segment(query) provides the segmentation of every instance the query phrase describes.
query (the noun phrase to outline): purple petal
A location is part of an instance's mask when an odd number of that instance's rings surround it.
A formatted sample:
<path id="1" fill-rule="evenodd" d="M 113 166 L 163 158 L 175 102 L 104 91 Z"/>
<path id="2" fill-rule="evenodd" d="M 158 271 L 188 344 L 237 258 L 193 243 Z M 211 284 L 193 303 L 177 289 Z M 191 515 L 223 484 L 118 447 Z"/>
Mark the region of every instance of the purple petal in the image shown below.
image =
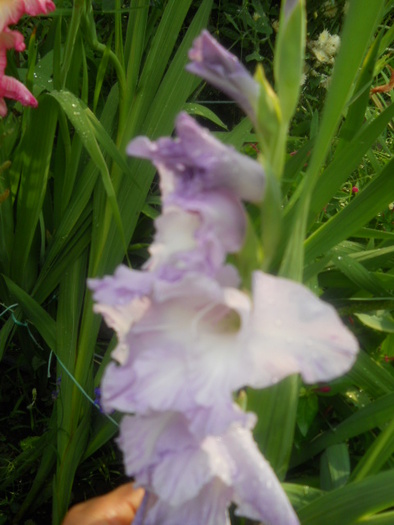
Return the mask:
<path id="1" fill-rule="evenodd" d="M 149 410 L 191 410 L 195 407 L 209 407 L 221 405 L 231 398 L 231 393 L 246 384 L 250 373 L 249 366 L 244 366 L 244 345 L 242 328 L 248 318 L 251 306 L 248 297 L 238 290 L 209 287 L 209 280 L 201 279 L 201 283 L 186 281 L 172 286 L 174 292 L 178 288 L 178 295 L 173 295 L 163 302 L 152 302 L 150 308 L 137 325 L 133 326 L 125 342 L 131 349 L 127 361 L 120 366 L 109 365 L 103 379 L 103 406 L 107 409 L 114 409 L 141 412 Z"/>
<path id="2" fill-rule="evenodd" d="M 155 271 L 160 278 L 172 281 L 177 280 L 184 274 L 192 271 L 200 272 L 213 277 L 222 269 L 227 254 L 238 251 L 243 243 L 246 227 L 245 212 L 239 200 L 229 191 L 212 191 L 200 194 L 191 199 L 172 199 L 175 203 L 164 206 L 163 213 L 155 221 L 156 232 L 154 241 L 149 250 L 151 255 L 145 266 L 150 272 Z"/>
<path id="3" fill-rule="evenodd" d="M 149 308 L 141 319 L 120 340 L 113 356 L 121 365 L 110 364 L 105 371 L 102 383 L 102 404 L 107 412 L 114 409 L 129 413 L 134 412 L 145 414 L 151 411 L 177 410 L 185 412 L 190 420 L 190 427 L 195 435 L 220 434 L 235 420 L 249 426 L 250 416 L 235 409 L 231 399 L 232 392 L 247 383 L 250 372 L 250 364 L 245 365 L 245 348 L 242 328 L 247 322 L 251 307 L 248 297 L 236 289 L 222 289 L 214 280 L 190 275 L 179 283 L 165 283 L 156 281 Z"/>
<path id="4" fill-rule="evenodd" d="M 271 467 L 261 454 L 251 435 L 250 431 L 239 426 L 233 426 L 223 439 L 228 453 L 233 459 L 237 466 L 237 473 L 233 476 L 234 502 L 238 505 L 236 514 L 263 521 L 267 525 L 298 525 L 299 521 L 280 483 Z"/>
<path id="5" fill-rule="evenodd" d="M 236 404 L 227 400 L 216 400 L 216 403 L 211 407 L 196 407 L 186 413 L 188 420 L 188 426 L 191 433 L 199 439 L 202 439 L 208 435 L 213 435 L 217 436 L 226 432 L 229 427 L 235 423 L 249 429 L 254 428 L 256 421 L 256 416 L 252 413 L 246 413 Z"/>
<path id="6" fill-rule="evenodd" d="M 108 305 L 124 305 L 129 303 L 134 299 L 149 295 L 151 293 L 154 277 L 148 273 L 130 269 L 124 265 L 120 265 L 115 271 L 114 276 L 106 276 L 100 279 L 88 279 L 88 286 L 93 292 L 93 298 L 98 303 L 104 303 Z"/>
<path id="7" fill-rule="evenodd" d="M 329 381 L 346 373 L 354 363 L 358 350 L 357 340 L 341 321 L 334 308 L 316 297 L 310 290 L 298 283 L 259 272 L 255 272 L 253 282 L 253 296 L 254 308 L 248 329 L 250 354 L 254 363 L 254 373 L 249 384 L 257 388 L 266 387 L 293 373 L 300 373 L 305 382 L 312 383 Z"/>
<path id="8" fill-rule="evenodd" d="M 150 159 L 160 172 L 162 194 L 164 201 L 170 196 L 177 195 L 190 198 L 199 193 L 215 189 L 228 189 L 235 193 L 239 198 L 253 202 L 259 202 L 263 196 L 265 181 L 264 173 L 260 164 L 249 157 L 239 153 L 233 148 L 225 145 L 213 137 L 208 130 L 200 126 L 189 116 L 185 113 L 181 113 L 178 117 L 176 123 L 177 139 L 162 138 L 153 143 L 145 137 L 138 137 L 129 144 L 127 151 L 130 155 Z"/>
<path id="9" fill-rule="evenodd" d="M 239 506 L 236 513 L 253 519 L 262 520 L 268 525 L 298 525 L 298 520 L 277 478 L 269 465 L 261 455 L 252 437 L 250 430 L 234 423 L 225 434 L 217 437 L 209 436 L 200 441 L 191 437 L 187 430 L 187 422 L 179 415 L 154 414 L 150 417 L 142 418 L 128 418 L 121 428 L 120 445 L 125 454 L 125 460 L 129 474 L 136 474 L 136 482 L 152 493 L 145 517 L 146 523 L 211 523 L 215 525 L 226 521 L 226 509 L 232 500 Z M 188 511 L 190 518 L 183 522 L 181 518 Z"/>
<path id="10" fill-rule="evenodd" d="M 173 412 L 153 412 L 145 416 L 125 416 L 121 423 L 118 444 L 124 455 L 124 461 L 127 475 L 138 477 L 138 473 L 146 468 L 150 468 L 160 462 L 161 458 L 165 455 L 184 448 L 189 448 L 195 444 L 195 439 L 188 429 L 188 422 L 182 414 Z"/>
<path id="11" fill-rule="evenodd" d="M 237 102 L 251 119 L 255 124 L 257 119 L 257 108 L 259 93 L 259 87 L 257 83 L 246 69 L 235 56 L 222 47 L 205 29 L 198 38 L 193 42 L 193 47 L 189 52 L 189 59 L 193 62 L 185 67 L 188 71 L 199 76 L 223 92 L 230 98 Z"/>

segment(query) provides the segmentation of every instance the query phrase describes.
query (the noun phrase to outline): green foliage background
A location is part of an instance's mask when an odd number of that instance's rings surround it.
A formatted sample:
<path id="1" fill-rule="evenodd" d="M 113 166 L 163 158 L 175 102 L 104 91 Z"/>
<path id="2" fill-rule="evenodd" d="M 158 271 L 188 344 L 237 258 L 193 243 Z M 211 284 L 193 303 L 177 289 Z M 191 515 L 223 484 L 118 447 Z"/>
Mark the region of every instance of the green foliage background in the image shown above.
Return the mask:
<path id="1" fill-rule="evenodd" d="M 286 42 L 296 42 L 295 26 L 281 24 L 278 36 L 272 26 L 280 18 L 279 2 L 266 0 L 178 1 L 117 0 L 60 2 L 52 16 L 20 21 L 29 46 L 19 63 L 10 55 L 8 70 L 26 82 L 40 102 L 37 111 L 10 104 L 9 115 L 0 122 L 0 352 L 2 379 L 0 390 L 1 415 L 0 438 L 0 524 L 32 518 L 36 523 L 60 523 L 71 501 L 108 490 L 122 480 L 121 459 L 110 440 L 117 434 L 117 415 L 106 419 L 95 406 L 94 395 L 116 340 L 101 327 L 85 285 L 87 277 L 111 273 L 122 260 L 136 268 L 145 260 L 160 202 L 152 168 L 145 162 L 125 157 L 125 147 L 131 138 L 143 134 L 153 138 L 171 134 L 176 114 L 183 109 L 197 116 L 224 141 L 255 157 L 257 149 L 271 172 L 272 198 L 262 210 L 250 206 L 248 240 L 235 260 L 247 286 L 251 269 L 260 268 L 300 280 L 336 307 L 360 339 L 361 351 L 355 367 L 347 376 L 327 385 L 302 386 L 294 376 L 262 392 L 247 391 L 247 406 L 260 415 L 255 437 L 283 483 L 302 524 L 382 524 L 394 521 L 394 460 L 394 318 L 394 291 L 393 166 L 393 93 L 369 95 L 371 85 L 386 84 L 391 76 L 387 66 L 393 63 L 393 1 L 350 0 L 345 18 L 343 1 L 307 2 L 305 14 L 307 19 L 306 76 L 294 116 L 286 116 L 286 107 L 294 93 L 284 89 L 293 64 L 286 60 Z M 273 133 L 254 129 L 231 102 L 184 71 L 188 51 L 195 37 L 207 26 L 223 44 L 242 57 L 252 72 L 259 63 L 275 87 L 282 114 Z M 341 34 L 341 48 L 333 66 L 318 66 L 309 45 L 324 29 Z M 319 82 L 322 74 L 333 77 L 327 93 Z M 304 16 L 303 1 L 297 1 L 297 16 Z"/>

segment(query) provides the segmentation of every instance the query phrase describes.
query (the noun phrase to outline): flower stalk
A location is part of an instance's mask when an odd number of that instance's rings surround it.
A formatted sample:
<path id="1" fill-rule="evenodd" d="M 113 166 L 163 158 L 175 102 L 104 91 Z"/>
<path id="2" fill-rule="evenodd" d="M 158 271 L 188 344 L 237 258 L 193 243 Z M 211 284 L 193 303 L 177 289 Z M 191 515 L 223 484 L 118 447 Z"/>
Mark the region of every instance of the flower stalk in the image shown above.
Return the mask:
<path id="1" fill-rule="evenodd" d="M 258 389 L 276 385 L 286 377 L 289 391 L 298 390 L 298 373 L 306 383 L 326 382 L 343 374 L 352 366 L 358 351 L 357 341 L 341 322 L 334 309 L 300 284 L 258 271 L 251 272 L 251 291 L 241 289 L 237 268 L 228 263 L 228 255 L 238 253 L 245 240 L 248 225 L 243 201 L 255 202 L 268 210 L 268 220 L 277 212 L 280 201 L 276 188 L 259 163 L 222 144 L 184 112 L 176 119 L 176 138 L 163 137 L 154 142 L 146 137 L 136 137 L 127 148 L 130 155 L 150 160 L 159 172 L 162 200 L 162 214 L 155 220 L 156 234 L 149 251 L 150 257 L 140 271 L 119 266 L 113 276 L 89 280 L 95 303 L 95 310 L 117 334 L 118 342 L 104 375 L 101 387 L 101 401 L 105 412 L 116 410 L 124 413 L 118 443 L 123 452 L 126 471 L 147 493 L 144 505 L 137 514 L 136 522 L 145 525 L 181 523 L 215 525 L 228 523 L 228 506 L 234 502 L 240 515 L 272 525 L 295 525 L 299 522 L 272 468 L 259 452 L 251 432 L 256 423 L 256 415 L 244 411 L 234 400 L 234 394 L 246 385 Z M 254 107 L 256 82 L 246 73 L 237 60 L 203 32 L 194 45 L 190 56 L 195 62 L 188 69 L 226 88 L 257 123 Z M 278 233 L 275 228 L 266 242 L 273 252 Z"/>

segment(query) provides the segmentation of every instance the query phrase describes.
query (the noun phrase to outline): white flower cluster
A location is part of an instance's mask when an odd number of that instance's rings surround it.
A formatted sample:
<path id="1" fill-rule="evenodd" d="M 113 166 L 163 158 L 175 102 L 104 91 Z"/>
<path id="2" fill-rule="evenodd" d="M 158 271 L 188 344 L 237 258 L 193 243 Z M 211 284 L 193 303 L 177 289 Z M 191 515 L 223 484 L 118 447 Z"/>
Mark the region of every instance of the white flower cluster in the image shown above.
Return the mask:
<path id="1" fill-rule="evenodd" d="M 334 58 L 338 51 L 340 46 L 340 39 L 339 35 L 331 35 L 328 30 L 324 30 L 319 36 L 317 40 L 310 42 L 310 48 L 317 60 L 317 65 L 322 64 L 327 64 L 332 65 L 334 62 Z"/>

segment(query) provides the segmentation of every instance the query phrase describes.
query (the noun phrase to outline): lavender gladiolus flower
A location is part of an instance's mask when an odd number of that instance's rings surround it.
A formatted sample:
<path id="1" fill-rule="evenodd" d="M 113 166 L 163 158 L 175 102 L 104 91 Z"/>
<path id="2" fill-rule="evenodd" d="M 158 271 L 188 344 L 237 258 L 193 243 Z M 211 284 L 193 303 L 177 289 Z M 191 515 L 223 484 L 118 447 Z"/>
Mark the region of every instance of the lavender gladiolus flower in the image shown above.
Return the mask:
<path id="1" fill-rule="evenodd" d="M 128 147 L 129 154 L 149 159 L 158 169 L 163 200 L 162 214 L 155 220 L 156 232 L 149 259 L 140 272 L 120 266 L 112 277 L 89 280 L 96 304 L 95 309 L 117 333 L 118 342 L 101 383 L 101 401 L 105 411 L 117 410 L 127 414 L 121 423 L 119 445 L 123 452 L 126 472 L 147 490 L 144 504 L 136 514 L 135 525 L 229 525 L 228 506 L 232 501 L 237 507 L 236 513 L 269 525 L 298 525 L 298 519 L 273 471 L 254 443 L 251 431 L 256 421 L 254 414 L 246 413 L 233 401 L 233 393 L 245 385 L 261 388 L 271 385 L 291 374 L 300 373 L 306 382 L 328 381 L 348 371 L 357 354 L 357 342 L 344 326 L 331 306 L 325 304 L 302 285 L 256 271 L 253 275 L 253 288 L 250 294 L 238 289 L 239 279 L 236 269 L 225 262 L 227 255 L 239 251 L 245 238 L 246 218 L 241 200 L 259 201 L 263 197 L 265 181 L 264 172 L 258 163 L 221 144 L 186 114 L 181 114 L 176 121 L 177 139 L 162 138 L 153 143 L 146 137 L 136 138 Z"/>
<path id="2" fill-rule="evenodd" d="M 128 151 L 131 155 L 150 159 L 159 170 L 163 204 L 163 213 L 156 221 L 156 238 L 150 249 L 151 258 L 145 267 L 152 271 L 158 269 L 165 278 L 173 280 L 180 277 L 186 269 L 200 271 L 214 277 L 220 273 L 227 254 L 237 252 L 242 246 L 246 228 L 246 218 L 241 199 L 256 202 L 262 200 L 265 184 L 264 172 L 259 163 L 222 144 L 184 112 L 176 120 L 177 139 L 162 138 L 153 143 L 145 137 L 138 137 L 129 144 Z"/>
<path id="3" fill-rule="evenodd" d="M 222 91 L 230 98 L 234 100 L 238 103 L 253 122 L 256 123 L 257 117 L 257 107 L 260 89 L 258 84 L 238 59 L 219 44 L 207 31 L 203 31 L 199 37 L 193 42 L 193 47 L 189 52 L 189 57 L 192 62 L 185 67 L 188 71 L 195 74 Z"/>
<path id="4" fill-rule="evenodd" d="M 113 363 L 108 366 L 103 382 L 103 403 L 106 408 L 145 414 L 152 410 L 178 410 L 186 413 L 198 408 L 217 409 L 216 427 L 205 430 L 213 433 L 222 432 L 221 420 L 226 425 L 233 415 L 229 403 L 231 393 L 246 384 L 259 388 L 266 387 L 294 373 L 300 373 L 306 382 L 311 383 L 330 380 L 346 372 L 353 364 L 358 348 L 357 341 L 341 322 L 332 307 L 324 303 L 304 287 L 291 281 L 255 272 L 252 302 L 244 292 L 231 288 L 222 288 L 215 280 L 202 275 L 191 274 L 176 282 L 164 282 L 157 280 L 147 301 L 129 304 L 117 310 L 120 319 L 127 317 L 124 311 L 133 312 L 139 308 L 141 313 L 130 315 L 131 319 L 137 318 L 138 322 L 129 327 L 126 336 L 118 332 L 120 344 L 131 348 L 135 348 L 119 366 Z M 113 356 L 124 354 L 118 349 Z"/>

